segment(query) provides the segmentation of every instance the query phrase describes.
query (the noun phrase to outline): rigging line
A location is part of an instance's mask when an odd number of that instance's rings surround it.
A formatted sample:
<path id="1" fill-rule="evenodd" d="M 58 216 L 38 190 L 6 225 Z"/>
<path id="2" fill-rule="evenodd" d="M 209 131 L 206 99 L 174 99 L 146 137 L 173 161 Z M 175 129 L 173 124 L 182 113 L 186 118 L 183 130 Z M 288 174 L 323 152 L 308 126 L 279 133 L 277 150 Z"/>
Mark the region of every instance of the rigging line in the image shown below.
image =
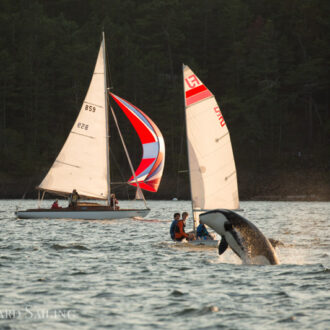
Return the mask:
<path id="1" fill-rule="evenodd" d="M 119 127 L 117 119 L 113 109 L 111 105 L 110 108 L 117 128 L 119 134 L 128 160 L 132 173 L 133 177 L 134 175 L 135 182 L 137 186 L 138 191 L 142 194 L 143 200 L 146 208 L 148 208 L 145 198 L 136 176 L 128 151 Z"/>
<path id="2" fill-rule="evenodd" d="M 86 104 L 84 103 L 91 105 L 101 108 L 105 107 L 102 105 L 103 106 L 99 105 L 98 105 L 94 103 L 89 102 L 85 100 L 83 103 Z"/>
<path id="3" fill-rule="evenodd" d="M 227 180 L 232 176 L 235 174 L 236 174 L 236 170 L 234 171 L 226 177 L 225 176 L 225 180 Z"/>
<path id="4" fill-rule="evenodd" d="M 81 167 L 73 164 L 72 164 L 61 161 L 56 159 L 55 162 L 65 165 L 77 168 L 79 168 Z"/>
<path id="5" fill-rule="evenodd" d="M 117 194 L 117 191 L 122 191 L 122 189 L 120 185 L 119 187 L 113 188 L 112 187 L 112 191 L 115 191 Z M 127 199 L 128 200 L 130 200 L 130 198 L 129 194 L 128 189 L 126 189 Z"/>
<path id="6" fill-rule="evenodd" d="M 91 139 L 95 139 L 95 137 L 84 134 L 79 133 L 72 131 L 71 130 L 70 134 L 75 134 L 86 137 Z"/>
<path id="7" fill-rule="evenodd" d="M 121 189 L 125 186 L 126 186 L 126 190 L 127 196 L 129 196 L 128 189 L 129 188 L 133 188 L 131 189 L 135 188 L 126 184 L 128 183 L 121 184 L 117 183 L 113 184 L 116 186 L 114 187 L 112 187 L 112 191 L 117 191 L 119 188 L 122 192 L 123 189 Z"/>
<path id="8" fill-rule="evenodd" d="M 222 136 L 218 138 L 215 139 L 215 142 L 218 142 L 229 134 L 229 131 L 226 132 L 228 133 L 226 133 Z"/>
<path id="9" fill-rule="evenodd" d="M 126 186 L 126 189 L 127 191 L 135 189 L 134 190 L 137 188 L 134 186 L 130 186 L 132 185 L 127 184 L 127 182 L 115 182 L 110 184 L 117 186 L 116 187 L 111 189 L 118 189 L 124 186 Z"/>

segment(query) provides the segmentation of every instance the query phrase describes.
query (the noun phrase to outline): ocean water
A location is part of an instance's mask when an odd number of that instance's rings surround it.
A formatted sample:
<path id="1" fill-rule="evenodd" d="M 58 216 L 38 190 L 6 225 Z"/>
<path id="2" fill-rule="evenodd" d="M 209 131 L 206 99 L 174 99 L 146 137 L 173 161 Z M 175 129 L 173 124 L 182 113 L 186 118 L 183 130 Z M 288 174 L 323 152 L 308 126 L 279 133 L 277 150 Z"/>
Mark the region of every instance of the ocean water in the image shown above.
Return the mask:
<path id="1" fill-rule="evenodd" d="M 242 215 L 257 225 L 266 236 L 280 240 L 283 244 L 275 249 L 282 264 L 274 266 L 242 265 L 240 260 L 228 249 L 220 258 L 215 248 L 194 248 L 171 242 L 169 238 L 169 227 L 174 211 L 190 211 L 190 201 L 149 201 L 151 212 L 144 220 L 83 221 L 77 220 L 16 220 L 14 213 L 16 206 L 23 208 L 35 207 L 35 201 L 1 200 L 0 205 L 0 329 L 179 329 L 330 329 L 330 203 L 308 202 L 241 202 Z M 143 206 L 137 202 L 120 201 L 120 207 Z M 45 201 L 44 206 L 50 206 L 52 201 Z M 188 227 L 193 225 L 189 218 Z"/>

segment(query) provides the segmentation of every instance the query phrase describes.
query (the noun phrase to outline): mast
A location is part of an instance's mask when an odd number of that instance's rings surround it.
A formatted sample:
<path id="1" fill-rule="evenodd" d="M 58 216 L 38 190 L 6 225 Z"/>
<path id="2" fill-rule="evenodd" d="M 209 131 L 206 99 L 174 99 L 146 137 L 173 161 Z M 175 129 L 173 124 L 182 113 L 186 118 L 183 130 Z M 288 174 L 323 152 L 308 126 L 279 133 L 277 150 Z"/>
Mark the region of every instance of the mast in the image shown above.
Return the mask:
<path id="1" fill-rule="evenodd" d="M 193 230 L 195 234 L 196 232 L 196 221 L 194 211 L 194 207 L 192 195 L 191 178 L 190 166 L 189 157 L 189 149 L 188 140 L 187 121 L 186 101 L 185 93 L 185 89 L 184 72 L 185 66 L 183 63 L 182 67 L 183 79 L 183 92 L 185 119 L 186 140 L 187 148 L 187 154 L 189 179 L 189 183 L 191 199 L 192 214 L 193 220 Z"/>
<path id="2" fill-rule="evenodd" d="M 108 207 L 110 204 L 110 197 L 111 193 L 110 178 L 110 164 L 109 143 L 110 136 L 109 127 L 109 121 L 108 100 L 107 79 L 106 54 L 105 43 L 105 35 L 103 30 L 102 34 L 103 56 L 104 78 L 104 82 L 105 104 L 105 113 L 106 135 L 106 149 L 107 171 L 107 191 L 108 189 L 107 203 Z"/>

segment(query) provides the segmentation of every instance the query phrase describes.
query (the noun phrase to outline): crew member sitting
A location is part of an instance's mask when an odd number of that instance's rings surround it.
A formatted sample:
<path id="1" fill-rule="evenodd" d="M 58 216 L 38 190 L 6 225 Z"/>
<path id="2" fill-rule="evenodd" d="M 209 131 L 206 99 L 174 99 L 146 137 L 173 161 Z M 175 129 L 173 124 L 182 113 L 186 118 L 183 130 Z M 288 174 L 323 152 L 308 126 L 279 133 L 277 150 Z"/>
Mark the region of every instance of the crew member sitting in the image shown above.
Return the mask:
<path id="1" fill-rule="evenodd" d="M 215 239 L 214 235 L 209 233 L 205 226 L 200 219 L 200 223 L 197 228 L 197 239 L 204 240 L 213 240 Z"/>
<path id="2" fill-rule="evenodd" d="M 75 208 L 77 205 L 78 201 L 80 198 L 79 194 L 77 193 L 76 189 L 74 189 L 69 198 L 69 207 L 71 207 Z"/>
<path id="3" fill-rule="evenodd" d="M 61 208 L 58 204 L 58 199 L 56 199 L 53 204 L 52 203 L 51 209 L 60 209 Z"/>
<path id="4" fill-rule="evenodd" d="M 193 234 L 189 234 L 185 232 L 186 220 L 188 216 L 188 213 L 184 211 L 182 215 L 183 219 L 178 221 L 177 222 L 174 232 L 174 239 L 177 241 L 181 241 L 184 239 L 190 240 L 194 239 Z"/>
<path id="5" fill-rule="evenodd" d="M 174 215 L 174 219 L 171 224 L 170 229 L 170 235 L 172 240 L 175 240 L 175 230 L 177 223 L 180 219 L 180 213 L 175 213 Z"/>

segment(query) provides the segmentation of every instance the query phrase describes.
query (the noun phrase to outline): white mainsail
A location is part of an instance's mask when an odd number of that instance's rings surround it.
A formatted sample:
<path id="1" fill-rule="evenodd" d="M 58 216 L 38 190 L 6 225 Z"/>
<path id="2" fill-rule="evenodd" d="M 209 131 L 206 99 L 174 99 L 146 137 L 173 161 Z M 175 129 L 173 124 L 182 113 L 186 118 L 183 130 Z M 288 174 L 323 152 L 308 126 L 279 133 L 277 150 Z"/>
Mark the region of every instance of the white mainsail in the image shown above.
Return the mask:
<path id="1" fill-rule="evenodd" d="M 41 183 L 38 188 L 43 190 L 60 193 L 71 193 L 75 188 L 81 196 L 100 199 L 107 199 L 109 194 L 108 182 L 109 180 L 108 171 L 107 116 L 106 102 L 105 67 L 104 61 L 105 53 L 105 42 L 103 38 L 97 59 L 92 79 L 88 91 L 81 108 L 79 114 L 63 147 L 46 176 Z"/>
<path id="2" fill-rule="evenodd" d="M 198 213 L 198 210 L 206 210 L 218 208 L 233 209 L 239 209 L 239 202 L 237 180 L 235 164 L 229 132 L 218 105 L 214 96 L 197 77 L 188 66 L 184 66 L 183 71 L 184 77 L 184 81 L 186 125 L 191 193 L 195 224 Z"/>

